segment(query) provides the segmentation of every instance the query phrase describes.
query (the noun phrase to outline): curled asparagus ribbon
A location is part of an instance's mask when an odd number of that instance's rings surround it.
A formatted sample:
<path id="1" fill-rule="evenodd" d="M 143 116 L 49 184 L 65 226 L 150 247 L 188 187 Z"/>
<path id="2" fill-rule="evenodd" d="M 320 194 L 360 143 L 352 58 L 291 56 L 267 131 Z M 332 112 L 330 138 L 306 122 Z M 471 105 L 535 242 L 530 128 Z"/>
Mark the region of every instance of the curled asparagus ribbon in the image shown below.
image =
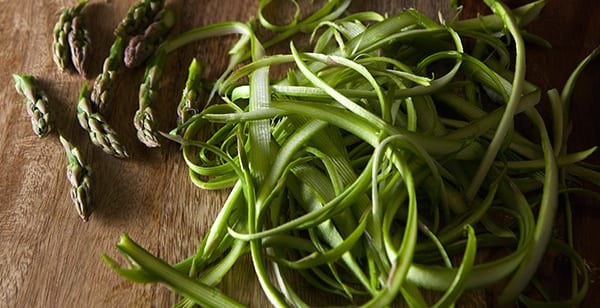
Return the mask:
<path id="1" fill-rule="evenodd" d="M 85 164 L 78 149 L 70 142 L 66 138 L 63 134 L 59 132 L 59 139 L 66 153 L 68 161 L 66 175 L 67 173 L 67 178 L 71 185 L 70 195 L 79 216 L 83 221 L 87 222 L 92 211 L 92 202 L 91 177 L 92 171 L 91 167 Z"/>
<path id="2" fill-rule="evenodd" d="M 43 137 L 47 135 L 51 132 L 54 126 L 54 122 L 53 117 L 48 105 L 48 99 L 43 90 L 39 88 L 34 77 L 30 75 L 13 74 L 13 79 L 14 79 L 17 92 L 24 96 L 26 100 L 27 111 L 30 117 L 33 130 L 36 135 L 40 137 Z"/>
<path id="3" fill-rule="evenodd" d="M 90 47 L 90 39 L 81 16 L 81 11 L 88 2 L 88 0 L 82 0 L 72 7 L 69 7 L 63 10 L 58 21 L 55 25 L 53 33 L 53 42 L 52 46 L 53 54 L 53 59 L 61 71 L 73 68 L 83 77 L 86 78 L 85 65 Z"/>
<path id="4" fill-rule="evenodd" d="M 80 92 L 77 110 L 77 116 L 81 127 L 88 132 L 90 139 L 94 145 L 98 146 L 106 153 L 114 156 L 118 158 L 127 158 L 128 154 L 124 145 L 122 145 L 118 139 L 116 132 L 110 127 L 102 115 L 94 110 L 90 98 L 90 92 L 88 89 L 87 84 L 84 84 Z"/>

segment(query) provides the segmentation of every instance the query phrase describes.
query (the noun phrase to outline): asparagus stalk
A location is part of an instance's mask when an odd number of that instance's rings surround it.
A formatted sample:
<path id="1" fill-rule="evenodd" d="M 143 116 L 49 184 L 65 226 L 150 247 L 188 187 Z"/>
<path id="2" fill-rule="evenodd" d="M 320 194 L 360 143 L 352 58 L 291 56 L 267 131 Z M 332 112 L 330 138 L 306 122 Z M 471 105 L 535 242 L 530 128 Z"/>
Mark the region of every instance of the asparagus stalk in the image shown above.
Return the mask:
<path id="1" fill-rule="evenodd" d="M 119 158 L 125 158 L 129 156 L 124 145 L 121 144 L 115 132 L 108 124 L 102 115 L 94 110 L 90 98 L 90 91 L 88 91 L 87 83 L 83 85 L 80 94 L 77 109 L 77 116 L 81 127 L 88 132 L 90 139 L 94 145 L 98 146 L 106 153 Z"/>
<path id="2" fill-rule="evenodd" d="M 70 9 L 66 9 L 60 17 L 54 28 L 52 49 L 53 53 L 53 60 L 57 65 L 62 72 L 68 68 L 69 58 L 69 51 L 67 34 L 70 29 L 70 16 L 65 13 Z"/>
<path id="3" fill-rule="evenodd" d="M 127 38 L 138 33 L 150 25 L 159 11 L 164 7 L 164 0 L 144 0 L 130 8 L 126 16 L 117 27 L 115 31 L 115 39 L 111 48 L 109 55 L 105 60 L 103 66 L 103 72 L 96 78 L 91 96 L 91 101 L 94 107 L 97 112 L 104 113 L 108 104 L 112 97 L 113 87 L 119 70 L 123 65 L 124 52 L 127 44 Z"/>
<path id="4" fill-rule="evenodd" d="M 147 28 L 149 24 L 153 22 L 158 12 L 162 10 L 164 6 L 164 0 L 142 0 L 142 1 L 132 6 L 129 10 L 126 16 L 117 27 L 115 31 L 115 36 L 126 37 L 133 36 L 138 34 L 142 31 Z"/>
<path id="5" fill-rule="evenodd" d="M 122 60 L 125 42 L 123 38 L 117 36 L 111 47 L 109 55 L 105 60 L 103 66 L 103 72 L 99 75 L 97 77 L 94 83 L 93 90 L 91 94 L 91 101 L 96 111 L 103 113 L 106 111 L 106 107 L 112 96 L 114 84 L 119 70 L 123 64 Z"/>
<path id="6" fill-rule="evenodd" d="M 185 87 L 183 91 L 182 98 L 177 108 L 178 120 L 179 124 L 185 123 L 188 119 L 197 113 L 200 109 L 200 102 L 204 88 L 203 87 L 203 83 L 201 76 L 203 70 L 203 66 L 198 64 L 198 62 L 194 57 L 188 69 L 188 75 Z"/>
<path id="7" fill-rule="evenodd" d="M 53 54 L 53 59 L 61 71 L 73 68 L 82 76 L 87 77 L 84 69 L 87 58 L 88 51 L 90 48 L 90 41 L 88 33 L 81 18 L 81 11 L 88 2 L 88 0 L 82 0 L 72 7 L 69 7 L 63 10 L 58 21 L 55 25 L 53 33 L 53 42 L 52 46 Z"/>
<path id="8" fill-rule="evenodd" d="M 143 34 L 139 34 L 131 38 L 127 47 L 125 50 L 124 59 L 125 64 L 129 69 L 139 65 L 152 55 L 165 36 L 175 24 L 175 14 L 173 10 L 169 8 L 165 8 L 158 13 L 153 23 L 150 24 L 145 30 Z"/>
<path id="9" fill-rule="evenodd" d="M 66 138 L 63 134 L 59 132 L 59 139 L 66 153 L 68 161 L 67 170 L 66 172 L 68 181 L 71 183 L 70 195 L 79 216 L 83 221 L 87 222 L 92 211 L 92 201 L 91 178 L 92 170 L 89 166 L 85 164 L 78 149 L 70 142 Z"/>
<path id="10" fill-rule="evenodd" d="M 49 108 L 48 99 L 43 90 L 39 88 L 34 77 L 30 75 L 13 74 L 13 79 L 14 79 L 17 92 L 24 96 L 26 100 L 27 111 L 30 117 L 33 130 L 36 135 L 40 137 L 43 137 L 47 135 L 51 132 L 54 126 L 54 122 L 52 113 Z"/>
<path id="11" fill-rule="evenodd" d="M 139 96 L 139 108 L 134 117 L 134 125 L 137 131 L 138 139 L 148 147 L 159 147 L 160 143 L 158 139 L 157 125 L 155 121 L 152 106 L 153 102 L 156 101 L 158 93 L 157 90 L 159 81 L 165 64 L 166 56 L 166 52 L 160 52 L 153 57 L 145 73 L 144 82 L 140 87 Z"/>
<path id="12" fill-rule="evenodd" d="M 85 69 L 85 65 L 87 58 L 88 52 L 90 48 L 91 44 L 88 32 L 83 22 L 79 16 L 73 18 L 71 25 L 71 30 L 68 35 L 68 40 L 70 49 L 71 57 L 71 61 L 75 69 L 82 77 L 87 78 L 87 75 Z"/>

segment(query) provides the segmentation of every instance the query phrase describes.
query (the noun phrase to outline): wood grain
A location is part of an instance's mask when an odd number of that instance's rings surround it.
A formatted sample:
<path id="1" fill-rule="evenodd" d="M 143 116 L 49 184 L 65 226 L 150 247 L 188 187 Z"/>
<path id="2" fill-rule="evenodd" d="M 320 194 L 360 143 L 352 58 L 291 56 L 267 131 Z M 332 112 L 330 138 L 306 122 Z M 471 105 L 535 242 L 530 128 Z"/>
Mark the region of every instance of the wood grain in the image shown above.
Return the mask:
<path id="1" fill-rule="evenodd" d="M 60 10 L 76 1 L 0 0 L 0 123 L 0 307 L 77 307 L 164 307 L 174 304 L 179 299 L 163 286 L 134 284 L 121 279 L 100 260 L 101 252 L 118 255 L 114 247 L 120 233 L 125 231 L 150 251 L 172 263 L 192 254 L 226 197 L 226 192 L 201 191 L 191 184 L 176 145 L 168 144 L 157 150 L 149 150 L 137 141 L 132 123 L 133 114 L 137 108 L 137 89 L 143 73 L 141 69 L 125 72 L 119 76 L 116 98 L 110 107 L 108 118 L 130 151 L 132 159 L 122 160 L 110 157 L 91 145 L 75 119 L 76 98 L 83 81 L 77 76 L 58 72 L 50 56 L 51 32 Z M 544 87 L 560 87 L 575 64 L 600 43 L 600 9 L 595 0 L 562 1 L 550 0 L 541 17 L 527 29 L 548 39 L 555 46 L 550 51 L 534 47 L 529 54 L 528 78 Z M 68 196 L 68 183 L 65 177 L 66 159 L 55 134 L 41 140 L 32 133 L 22 99 L 14 90 L 11 73 L 34 74 L 49 95 L 59 126 L 81 150 L 94 169 L 96 208 L 88 224 L 79 220 Z M 230 38 L 208 40 L 182 48 L 175 57 L 169 57 L 162 82 L 158 109 L 160 129 L 169 130 L 175 123 L 172 114 L 184 83 L 189 62 L 194 56 L 209 64 L 206 75 L 215 78 L 226 65 Z M 180 17 L 173 33 L 181 32 L 196 26 L 231 20 L 247 21 L 256 14 L 257 1 L 239 0 L 174 1 L 166 1 L 175 8 Z M 597 60 L 584 74 L 575 94 L 573 105 L 573 150 L 600 144 L 597 115 L 600 110 L 596 90 L 600 86 L 599 65 Z M 112 30 L 135 0 L 107 1 L 90 1 L 85 11 L 94 46 L 89 70 L 93 77 L 98 73 L 112 41 Z M 577 246 L 592 270 L 592 278 L 597 280 L 600 263 L 600 248 L 586 235 L 598 232 L 600 213 L 597 200 L 581 199 L 576 207 Z M 237 265 L 238 274 L 223 281 L 222 288 L 236 299 L 253 307 L 268 306 L 247 262 Z M 355 11 L 368 9 L 391 13 L 413 6 L 433 16 L 439 9 L 445 9 L 445 3 L 434 6 L 428 1 L 355 1 L 350 8 Z M 598 283 L 592 283 L 586 306 L 600 306 Z M 485 7 L 477 1 L 463 1 L 466 13 L 472 15 Z M 486 301 L 485 295 L 473 295 L 479 299 L 465 300 L 465 306 L 482 306 Z M 513 6 L 524 1 L 509 1 Z M 596 154 L 591 161 L 600 162 Z"/>

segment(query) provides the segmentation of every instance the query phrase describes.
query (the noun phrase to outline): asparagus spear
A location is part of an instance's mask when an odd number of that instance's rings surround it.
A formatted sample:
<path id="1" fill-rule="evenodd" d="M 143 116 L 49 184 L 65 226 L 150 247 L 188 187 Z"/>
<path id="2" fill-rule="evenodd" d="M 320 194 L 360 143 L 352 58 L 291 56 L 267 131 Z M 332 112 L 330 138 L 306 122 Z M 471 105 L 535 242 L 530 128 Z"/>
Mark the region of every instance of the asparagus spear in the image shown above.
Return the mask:
<path id="1" fill-rule="evenodd" d="M 114 85 L 118 71 L 122 67 L 123 63 L 122 60 L 125 43 L 123 37 L 117 36 L 111 47 L 109 55 L 105 60 L 103 66 L 103 72 L 99 75 L 97 77 L 94 83 L 93 90 L 91 94 L 91 101 L 96 111 L 101 113 L 105 112 L 108 101 L 110 101 L 113 92 L 112 89 Z"/>
<path id="2" fill-rule="evenodd" d="M 92 170 L 89 165 L 84 164 L 83 160 L 79 151 L 73 144 L 69 142 L 63 134 L 59 132 L 59 139 L 66 153 L 68 161 L 67 170 L 67 180 L 71 183 L 70 196 L 74 204 L 78 214 L 83 221 L 87 222 L 92 211 L 92 201 L 91 178 Z"/>
<path id="3" fill-rule="evenodd" d="M 163 9 L 164 5 L 164 0 L 142 0 L 142 1 L 132 6 L 129 10 L 126 16 L 117 27 L 115 31 L 115 36 L 127 37 L 136 35 L 148 27 L 149 24 L 154 20 L 157 13 Z"/>
<path id="4" fill-rule="evenodd" d="M 140 86 L 139 97 L 139 108 L 134 117 L 134 125 L 137 130 L 137 135 L 139 140 L 149 147 L 156 147 L 160 146 L 158 139 L 157 126 L 154 117 L 152 106 L 153 102 L 157 99 L 157 91 L 159 80 L 163 70 L 166 58 L 166 52 L 160 52 L 153 57 L 145 72 L 144 83 Z"/>
<path id="5" fill-rule="evenodd" d="M 151 24 L 157 14 L 164 6 L 164 0 L 144 0 L 130 8 L 126 16 L 120 23 L 115 31 L 115 38 L 108 57 L 104 60 L 103 72 L 96 78 L 91 96 L 91 100 L 96 112 L 105 113 L 108 102 L 111 98 L 114 83 L 119 70 L 123 65 L 123 60 L 127 37 L 137 34 Z"/>
<path id="6" fill-rule="evenodd" d="M 71 57 L 71 61 L 75 69 L 82 77 L 87 78 L 87 75 L 85 69 L 85 65 L 87 58 L 88 52 L 90 48 L 91 44 L 88 32 L 80 16 L 77 16 L 73 18 L 71 25 L 71 30 L 68 35 L 68 40 L 70 49 Z"/>
<path id="7" fill-rule="evenodd" d="M 200 108 L 200 102 L 204 88 L 203 87 L 203 83 L 201 76 L 203 70 L 203 66 L 199 65 L 197 60 L 194 57 L 188 69 L 188 75 L 185 87 L 183 91 L 182 98 L 177 109 L 178 120 L 179 124 L 185 123 L 187 120 L 198 112 Z"/>
<path id="8" fill-rule="evenodd" d="M 152 55 L 164 37 L 175 24 L 175 14 L 173 10 L 169 8 L 165 8 L 158 13 L 153 23 L 150 24 L 145 30 L 143 34 L 139 34 L 131 38 L 127 47 L 125 50 L 124 59 L 125 65 L 130 68 L 136 67 L 145 61 L 149 57 Z"/>
<path id="9" fill-rule="evenodd" d="M 81 127 L 88 132 L 90 138 L 93 144 L 100 147 L 106 153 L 119 158 L 125 158 L 129 156 L 125 148 L 120 142 L 114 130 L 110 127 L 101 114 L 93 110 L 90 97 L 90 91 L 85 83 L 82 88 L 79 96 L 79 100 L 77 108 L 77 116 Z"/>
<path id="10" fill-rule="evenodd" d="M 81 19 L 81 12 L 83 8 L 88 2 L 88 0 L 82 0 L 74 6 L 64 9 L 61 14 L 58 21 L 55 25 L 53 33 L 53 42 L 52 46 L 53 54 L 53 59 L 61 71 L 63 71 L 72 67 L 82 76 L 85 78 L 86 76 L 84 68 L 90 44 L 89 36 Z"/>
<path id="11" fill-rule="evenodd" d="M 14 79 L 17 92 L 24 96 L 26 100 L 27 111 L 30 117 L 33 130 L 36 135 L 40 137 L 44 137 L 50 132 L 51 132 L 54 126 L 54 122 L 52 113 L 49 108 L 48 99 L 44 91 L 37 86 L 35 78 L 30 75 L 13 74 L 13 79 Z"/>

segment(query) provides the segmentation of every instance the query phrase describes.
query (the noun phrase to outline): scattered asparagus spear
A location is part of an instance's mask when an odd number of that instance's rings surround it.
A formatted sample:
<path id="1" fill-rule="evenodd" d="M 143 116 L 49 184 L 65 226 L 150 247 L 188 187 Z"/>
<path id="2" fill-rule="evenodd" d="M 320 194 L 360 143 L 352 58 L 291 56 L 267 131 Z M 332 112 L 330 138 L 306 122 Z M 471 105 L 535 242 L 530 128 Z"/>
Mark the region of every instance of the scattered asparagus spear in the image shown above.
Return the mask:
<path id="1" fill-rule="evenodd" d="M 90 46 L 90 40 L 86 29 L 80 15 L 83 8 L 88 2 L 88 0 L 82 0 L 74 6 L 64 9 L 61 14 L 59 20 L 55 25 L 53 35 L 53 42 L 52 46 L 53 52 L 53 59 L 61 71 L 68 69 L 72 66 L 81 76 L 86 77 L 85 68 L 85 64 Z"/>
<path id="2" fill-rule="evenodd" d="M 140 87 L 139 98 L 139 108 L 134 117 L 134 126 L 136 127 L 138 139 L 149 147 L 159 147 L 160 143 L 158 139 L 158 135 L 152 107 L 153 102 L 157 100 L 157 92 L 158 84 L 166 59 L 166 52 L 161 52 L 152 58 L 145 75 L 144 82 Z"/>
<path id="3" fill-rule="evenodd" d="M 88 32 L 83 22 L 80 17 L 76 16 L 72 21 L 71 30 L 68 35 L 68 38 L 71 56 L 71 60 L 73 65 L 75 69 L 82 77 L 86 78 L 85 65 L 87 58 L 88 52 L 91 45 Z"/>
<path id="4" fill-rule="evenodd" d="M 191 63 L 188 70 L 188 75 L 185 87 L 183 91 L 182 98 L 177 109 L 178 120 L 179 124 L 185 123 L 189 118 L 199 112 L 200 108 L 200 100 L 202 97 L 203 87 L 203 83 L 201 76 L 203 70 L 203 66 L 198 64 L 198 61 L 194 58 Z"/>
<path id="5" fill-rule="evenodd" d="M 109 55 L 105 60 L 103 66 L 103 72 L 96 78 L 91 95 L 91 102 L 97 112 L 103 113 L 106 111 L 106 107 L 111 98 L 112 90 L 118 71 L 123 66 L 122 57 L 125 43 L 124 39 L 118 36 L 111 47 Z"/>
<path id="6" fill-rule="evenodd" d="M 145 0 L 130 8 L 126 16 L 120 23 L 115 31 L 116 36 L 110 51 L 109 56 L 104 60 L 103 71 L 95 80 L 92 92 L 89 94 L 85 85 L 80 96 L 78 111 L 81 126 L 89 132 L 93 143 L 99 146 L 107 153 L 120 157 L 126 157 L 128 156 L 125 150 L 118 141 L 114 132 L 106 123 L 102 115 L 106 110 L 107 105 L 111 98 L 114 84 L 119 70 L 123 65 L 123 58 L 127 37 L 135 35 L 140 31 L 146 28 L 152 22 L 159 11 L 163 9 L 164 5 L 164 0 L 155 1 L 149 0 Z M 94 119 L 98 123 L 102 124 L 95 128 L 89 124 L 89 119 Z"/>
<path id="7" fill-rule="evenodd" d="M 175 24 L 175 14 L 173 10 L 169 8 L 165 8 L 158 13 L 154 22 L 147 27 L 143 34 L 139 34 L 131 38 L 124 54 L 124 63 L 129 68 L 137 67 L 152 55 L 165 36 Z"/>
<path id="8" fill-rule="evenodd" d="M 66 19 L 64 11 L 54 29 L 54 38 L 52 47 L 53 51 L 53 59 L 61 71 L 65 70 L 68 66 L 69 56 L 69 51 L 67 33 L 70 28 L 70 20 L 65 27 Z"/>
<path id="9" fill-rule="evenodd" d="M 149 24 L 152 23 L 159 11 L 163 10 L 164 4 L 164 0 L 143 0 L 130 8 L 126 16 L 117 27 L 115 31 L 115 36 L 127 37 L 136 35 L 148 27 Z"/>
<path id="10" fill-rule="evenodd" d="M 111 48 L 109 55 L 105 60 L 103 66 L 103 72 L 96 78 L 91 95 L 91 101 L 96 111 L 102 113 L 106 111 L 107 104 L 110 100 L 114 83 L 119 70 L 123 65 L 123 59 L 128 37 L 139 34 L 139 32 L 148 27 L 154 20 L 159 11 L 163 10 L 164 4 L 164 0 L 157 1 L 145 0 L 130 8 L 126 16 L 117 27 L 115 31 L 115 39 Z"/>
<path id="11" fill-rule="evenodd" d="M 35 78 L 30 75 L 13 74 L 13 79 L 14 79 L 17 92 L 24 96 L 26 100 L 27 110 L 30 117 L 33 130 L 36 135 L 40 137 L 44 137 L 50 132 L 51 132 L 54 126 L 54 122 L 53 117 L 48 105 L 48 99 L 44 91 L 37 86 Z"/>
<path id="12" fill-rule="evenodd" d="M 90 97 L 90 92 L 88 89 L 87 84 L 84 84 L 79 95 L 79 100 L 77 108 L 77 116 L 80 124 L 88 133 L 93 144 L 100 147 L 106 153 L 119 158 L 124 158 L 129 157 L 125 147 L 120 142 L 114 130 L 110 127 L 101 114 L 93 110 Z"/>
<path id="13" fill-rule="evenodd" d="M 68 161 L 67 170 L 67 178 L 71 184 L 70 196 L 74 204 L 78 214 L 83 221 L 87 222 L 92 211 L 92 201 L 91 178 L 92 170 L 89 166 L 85 164 L 78 149 L 70 142 L 66 138 L 63 134 L 59 132 L 59 139 L 66 153 Z"/>

